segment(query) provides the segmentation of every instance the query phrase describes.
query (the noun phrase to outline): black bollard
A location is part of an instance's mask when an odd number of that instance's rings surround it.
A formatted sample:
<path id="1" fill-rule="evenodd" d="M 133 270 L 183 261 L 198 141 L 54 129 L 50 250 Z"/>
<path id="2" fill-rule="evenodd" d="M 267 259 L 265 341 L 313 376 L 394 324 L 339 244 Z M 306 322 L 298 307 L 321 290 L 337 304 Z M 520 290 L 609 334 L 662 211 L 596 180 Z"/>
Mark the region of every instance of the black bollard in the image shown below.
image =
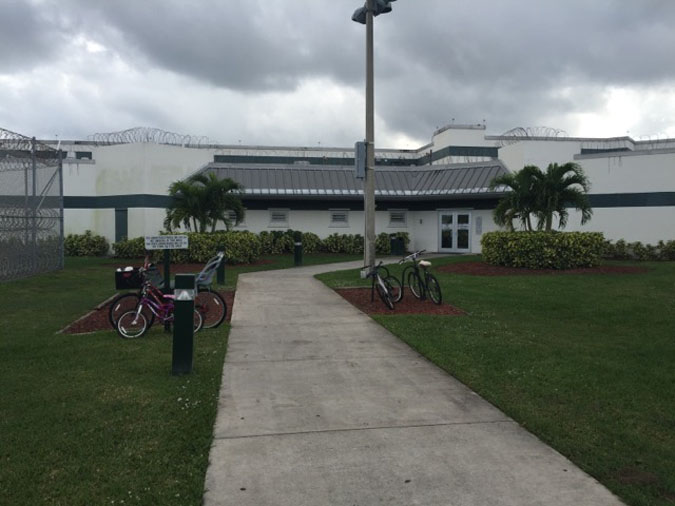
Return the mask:
<path id="1" fill-rule="evenodd" d="M 174 303 L 173 345 L 172 352 L 172 375 L 188 374 L 192 372 L 193 364 L 194 311 L 195 285 L 195 278 L 194 274 L 178 274 L 175 278 Z"/>

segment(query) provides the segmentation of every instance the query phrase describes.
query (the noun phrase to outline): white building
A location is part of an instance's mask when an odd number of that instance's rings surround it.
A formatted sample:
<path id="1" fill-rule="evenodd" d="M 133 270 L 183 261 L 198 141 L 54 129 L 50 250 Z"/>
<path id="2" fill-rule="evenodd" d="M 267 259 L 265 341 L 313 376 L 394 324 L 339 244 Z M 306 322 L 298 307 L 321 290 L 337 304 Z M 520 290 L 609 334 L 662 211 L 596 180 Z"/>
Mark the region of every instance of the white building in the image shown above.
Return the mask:
<path id="1" fill-rule="evenodd" d="M 431 143 L 414 150 L 378 149 L 376 153 L 376 233 L 406 231 L 411 237 L 411 248 L 442 252 L 480 252 L 480 238 L 485 232 L 497 229 L 491 214 L 500 194 L 489 191 L 489 183 L 496 175 L 532 164 L 544 168 L 550 163 L 579 162 L 591 181 L 590 201 L 594 211 L 593 219 L 584 228 L 573 210 L 566 230 L 602 231 L 608 239 L 653 243 L 675 237 L 675 139 L 638 143 L 629 137 L 598 139 L 539 135 L 519 129 L 500 136 L 485 135 L 485 125 L 449 125 L 434 132 Z M 242 183 L 247 188 L 243 201 L 247 211 L 245 220 L 238 228 L 255 232 L 288 228 L 317 233 L 321 238 L 333 233 L 364 234 L 362 183 L 354 177 L 354 148 L 310 148 L 210 145 L 145 128 L 90 141 L 62 141 L 61 148 L 67 152 L 63 173 L 64 183 L 65 233 L 81 233 L 89 229 L 113 242 L 121 238 L 157 234 L 163 227 L 169 184 L 201 171 L 213 171 Z"/>

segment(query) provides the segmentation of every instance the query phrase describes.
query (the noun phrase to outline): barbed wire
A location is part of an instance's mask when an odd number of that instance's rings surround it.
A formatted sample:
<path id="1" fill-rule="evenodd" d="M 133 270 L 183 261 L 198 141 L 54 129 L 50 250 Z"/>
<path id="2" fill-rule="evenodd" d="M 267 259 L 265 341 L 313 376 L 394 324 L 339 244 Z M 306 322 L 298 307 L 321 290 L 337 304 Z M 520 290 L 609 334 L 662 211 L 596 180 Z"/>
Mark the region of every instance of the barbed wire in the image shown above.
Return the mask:
<path id="1" fill-rule="evenodd" d="M 213 144 L 207 136 L 200 136 L 184 135 L 155 128 L 145 127 L 137 127 L 116 132 L 102 133 L 95 133 L 87 138 L 97 144 L 107 145 L 120 144 L 143 143 L 150 143 L 176 145 L 187 147 L 198 147 Z"/>
<path id="2" fill-rule="evenodd" d="M 58 151 L 52 147 L 39 141 L 34 141 L 34 139 L 0 127 L 0 151 L 7 152 L 11 152 L 15 155 L 18 153 L 30 153 L 34 142 L 36 151 L 46 153 L 44 154 L 52 153 L 54 158 L 58 159 L 57 153 Z M 48 158 L 50 157 L 42 155 L 41 158 Z"/>
<path id="3" fill-rule="evenodd" d="M 499 141 L 500 147 L 512 144 L 526 138 L 539 138 L 552 139 L 568 137 L 568 133 L 564 131 L 565 130 L 542 126 L 537 126 L 533 127 L 517 127 L 509 130 L 501 135 Z"/>

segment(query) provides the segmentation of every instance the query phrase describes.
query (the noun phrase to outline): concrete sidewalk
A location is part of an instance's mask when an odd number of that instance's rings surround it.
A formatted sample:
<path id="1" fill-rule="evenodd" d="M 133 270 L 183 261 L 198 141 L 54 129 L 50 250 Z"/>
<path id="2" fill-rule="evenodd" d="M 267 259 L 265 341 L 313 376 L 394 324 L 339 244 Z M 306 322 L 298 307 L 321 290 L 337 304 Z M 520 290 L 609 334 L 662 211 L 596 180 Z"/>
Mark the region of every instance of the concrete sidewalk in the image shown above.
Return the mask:
<path id="1" fill-rule="evenodd" d="M 361 262 L 246 274 L 239 277 L 212 449 L 206 480 L 205 505 L 265 506 L 378 505 L 524 506 L 585 505 L 602 506 L 623 504 L 609 491 L 459 382 L 423 358 L 313 277 L 315 273 L 361 266 Z"/>

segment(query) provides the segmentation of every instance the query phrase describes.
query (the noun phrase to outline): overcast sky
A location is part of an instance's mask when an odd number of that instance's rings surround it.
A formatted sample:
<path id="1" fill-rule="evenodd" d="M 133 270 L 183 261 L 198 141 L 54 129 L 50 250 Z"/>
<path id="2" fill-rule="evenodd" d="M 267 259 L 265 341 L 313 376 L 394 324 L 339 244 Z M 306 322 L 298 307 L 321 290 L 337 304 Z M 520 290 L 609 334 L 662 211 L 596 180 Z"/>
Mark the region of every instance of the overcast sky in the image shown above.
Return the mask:
<path id="1" fill-rule="evenodd" d="M 39 138 L 83 139 L 94 133 L 117 131 L 140 126 L 205 137 L 220 143 L 307 146 L 349 146 L 364 136 L 365 27 L 349 19 L 361 0 L 0 0 L 0 127 Z M 428 142 L 435 128 L 451 123 L 487 123 L 487 133 L 499 134 L 512 128 L 546 126 L 565 130 L 570 136 L 631 136 L 637 139 L 675 136 L 675 0 L 397 0 L 391 13 L 375 18 L 376 144 L 381 147 L 415 148 Z"/>

